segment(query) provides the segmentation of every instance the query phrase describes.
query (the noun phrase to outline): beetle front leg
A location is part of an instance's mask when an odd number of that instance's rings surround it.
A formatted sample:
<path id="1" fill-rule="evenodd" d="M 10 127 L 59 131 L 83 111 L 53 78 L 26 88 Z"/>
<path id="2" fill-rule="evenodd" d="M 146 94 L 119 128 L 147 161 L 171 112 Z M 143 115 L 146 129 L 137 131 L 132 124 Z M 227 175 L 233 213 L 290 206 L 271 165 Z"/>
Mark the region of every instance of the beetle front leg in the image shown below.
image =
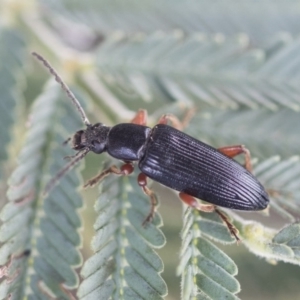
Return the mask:
<path id="1" fill-rule="evenodd" d="M 252 172 L 252 168 L 250 151 L 243 145 L 232 145 L 234 146 L 229 146 L 218 148 L 218 151 L 231 158 L 232 158 L 240 154 L 244 154 L 245 158 L 245 162 L 244 167 L 250 172 Z"/>
<path id="2" fill-rule="evenodd" d="M 148 215 L 142 224 L 144 226 L 149 222 L 151 222 L 153 218 L 158 202 L 157 198 L 154 192 L 147 187 L 147 177 L 145 174 L 141 173 L 138 176 L 137 180 L 139 185 L 143 190 L 145 194 L 149 196 L 151 203 L 150 213 Z"/>
<path id="3" fill-rule="evenodd" d="M 189 195 L 182 192 L 180 192 L 179 195 L 180 199 L 186 204 L 200 211 L 207 212 L 215 212 L 219 215 L 221 219 L 226 225 L 231 235 L 235 237 L 238 243 L 240 240 L 238 236 L 238 231 L 230 222 L 227 216 L 218 209 L 215 205 L 209 204 L 203 204 L 201 203 L 196 199 L 192 196 Z"/>
<path id="4" fill-rule="evenodd" d="M 89 180 L 88 181 L 84 186 L 84 188 L 88 187 L 88 186 L 92 187 L 93 186 L 102 180 L 107 176 L 111 174 L 121 175 L 125 176 L 130 174 L 134 171 L 134 167 L 132 163 L 124 163 L 126 164 L 122 165 L 120 169 L 119 169 L 114 165 L 101 172 L 101 173 Z"/>

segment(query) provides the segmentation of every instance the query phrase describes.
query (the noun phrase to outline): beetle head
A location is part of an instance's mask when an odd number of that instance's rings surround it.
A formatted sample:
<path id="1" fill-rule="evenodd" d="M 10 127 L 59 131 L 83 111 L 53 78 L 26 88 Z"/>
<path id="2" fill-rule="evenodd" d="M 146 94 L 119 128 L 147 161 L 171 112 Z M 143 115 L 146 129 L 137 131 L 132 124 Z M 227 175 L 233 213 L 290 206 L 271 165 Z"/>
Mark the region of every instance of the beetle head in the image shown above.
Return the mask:
<path id="1" fill-rule="evenodd" d="M 80 130 L 75 133 L 72 139 L 72 141 L 73 149 L 79 151 L 86 149 L 89 151 L 93 151 L 95 153 L 99 154 L 105 151 L 106 151 L 107 138 L 110 127 L 108 127 L 101 123 L 97 123 L 94 125 L 88 125 L 86 130 Z"/>

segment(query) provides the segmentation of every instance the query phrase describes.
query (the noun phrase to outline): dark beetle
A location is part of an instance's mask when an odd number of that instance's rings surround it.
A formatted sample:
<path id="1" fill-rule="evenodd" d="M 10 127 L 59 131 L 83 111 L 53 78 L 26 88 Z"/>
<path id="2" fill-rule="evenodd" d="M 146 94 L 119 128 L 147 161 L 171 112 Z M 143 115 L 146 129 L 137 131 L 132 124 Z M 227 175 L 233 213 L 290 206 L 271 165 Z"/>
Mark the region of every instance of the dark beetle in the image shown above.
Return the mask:
<path id="1" fill-rule="evenodd" d="M 252 211 L 265 209 L 269 202 L 268 195 L 263 187 L 251 173 L 250 153 L 247 149 L 240 145 L 216 149 L 166 124 L 168 119 L 179 125 L 178 120 L 173 116 L 163 116 L 154 128 L 146 127 L 146 111 L 140 110 L 131 123 L 124 123 L 109 127 L 101 123 L 91 125 L 80 104 L 73 94 L 46 60 L 37 53 L 33 53 L 50 71 L 66 92 L 81 115 L 83 121 L 87 126 L 86 130 L 77 131 L 72 139 L 73 149 L 78 151 L 72 159 L 49 183 L 45 188 L 45 192 L 49 191 L 60 178 L 74 165 L 84 157 L 88 152 L 92 151 L 98 154 L 106 152 L 111 156 L 126 163 L 119 169 L 113 166 L 105 170 L 88 182 L 86 186 L 93 185 L 109 174 L 113 173 L 121 175 L 127 175 L 133 172 L 133 162 L 138 161 L 138 166 L 142 173 L 138 177 L 138 183 L 151 200 L 151 211 L 145 221 L 150 221 L 155 210 L 156 196 L 147 186 L 147 177 L 179 192 L 180 198 L 187 204 L 199 210 L 209 212 L 216 211 L 228 227 L 230 231 L 238 240 L 237 231 L 222 212 L 214 206 L 218 206 L 240 210 L 248 210 Z M 246 163 L 246 169 L 231 158 L 241 153 L 245 153 Z M 194 196 L 211 204 L 203 204 L 192 197 Z"/>
<path id="2" fill-rule="evenodd" d="M 146 126 L 128 123 L 124 123 L 109 127 L 99 123 L 89 127 L 84 131 L 78 131 L 73 137 L 73 149 L 78 150 L 88 149 L 98 154 L 106 152 L 114 158 L 128 162 L 137 161 L 140 171 L 150 178 L 170 188 L 198 198 L 215 205 L 232 209 L 253 211 L 265 209 L 269 202 L 268 195 L 263 187 L 253 175 L 237 162 L 223 154 L 216 149 L 170 126 L 163 124 L 158 124 L 152 129 Z"/>

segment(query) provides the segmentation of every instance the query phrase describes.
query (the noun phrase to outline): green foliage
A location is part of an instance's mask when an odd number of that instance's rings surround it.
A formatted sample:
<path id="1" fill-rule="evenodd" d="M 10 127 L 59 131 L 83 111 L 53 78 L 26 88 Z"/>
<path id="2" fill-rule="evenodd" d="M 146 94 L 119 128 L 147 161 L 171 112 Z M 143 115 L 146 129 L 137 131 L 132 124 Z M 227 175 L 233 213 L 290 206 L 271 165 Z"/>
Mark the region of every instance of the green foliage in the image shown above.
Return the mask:
<path id="1" fill-rule="evenodd" d="M 46 184 L 65 164 L 63 157 L 74 154 L 69 146 L 62 146 L 64 141 L 83 126 L 78 113 L 54 80 L 44 83 L 46 71 L 39 66 L 29 54 L 33 51 L 41 53 L 58 69 L 61 76 L 72 88 L 87 111 L 92 121 L 105 123 L 128 122 L 139 108 L 148 108 L 150 127 L 164 113 L 169 112 L 183 118 L 186 106 L 195 108 L 196 114 L 186 129 L 187 133 L 216 147 L 233 144 L 245 144 L 253 154 L 254 173 L 267 189 L 271 198 L 270 208 L 261 214 L 246 215 L 224 209 L 224 213 L 239 231 L 241 242 L 252 253 L 272 263 L 280 261 L 300 266 L 300 250 L 299 203 L 300 190 L 299 131 L 300 126 L 299 77 L 299 5 L 294 1 L 208 1 L 92 0 L 83 1 L 75 0 L 28 1 L 14 0 L 0 3 L 0 164 L 2 209 L 0 213 L 0 299 L 146 299 L 168 299 L 167 292 L 175 299 L 179 298 L 172 283 L 164 281 L 164 267 L 159 248 L 168 247 L 168 226 L 162 227 L 164 221 L 173 220 L 173 204 L 168 204 L 168 214 L 162 217 L 156 212 L 152 222 L 143 227 L 142 224 L 150 210 L 149 200 L 136 183 L 136 173 L 129 177 L 110 176 L 101 183 L 95 203 L 95 217 L 93 232 L 86 230 L 88 236 L 93 235 L 90 252 L 86 241 L 82 242 L 81 228 L 83 223 L 87 227 L 91 217 L 82 222 L 80 211 L 86 201 L 88 207 L 95 196 L 87 192 L 83 202 L 78 171 L 71 170 L 47 196 L 42 195 Z M 202 213 L 184 207 L 181 250 L 172 248 L 167 251 L 180 252 L 177 272 L 181 277 L 181 299 L 247 299 L 240 287 L 237 264 L 229 249 L 235 249 L 235 240 L 216 213 Z M 101 158 L 90 153 L 87 162 L 86 178 L 99 169 Z M 161 206 L 169 202 L 161 195 Z M 83 245 L 84 260 L 79 248 Z"/>
<path id="2" fill-rule="evenodd" d="M 291 76 L 295 76 L 292 69 L 286 68 L 283 72 L 280 62 L 290 56 L 297 48 L 298 40 L 281 47 L 271 44 L 267 49 L 249 49 L 249 40 L 244 36 L 225 39 L 220 36 L 209 37 L 198 34 L 187 36 L 180 32 L 175 31 L 172 35 L 168 35 L 160 32 L 147 36 L 139 34 L 130 38 L 119 36 L 113 36 L 105 41 L 98 52 L 98 65 L 104 78 L 111 77 L 122 82 L 127 88 L 131 88 L 143 98 L 148 101 L 152 96 L 157 97 L 156 93 L 165 91 L 168 98 L 195 104 L 205 102 L 212 106 L 237 109 L 241 105 L 253 109 L 264 107 L 270 110 L 276 110 L 281 106 L 296 110 L 300 109 L 297 97 L 299 87 L 291 81 Z M 282 96 L 288 94 L 291 90 L 296 93 L 287 99 Z"/>
<path id="3" fill-rule="evenodd" d="M 1 98 L 0 105 L 1 109 L 0 122 L 0 138 L 1 142 L 0 155 L 0 163 L 1 166 L 7 157 L 7 147 L 11 139 L 12 131 L 12 127 L 15 121 L 17 109 L 20 109 L 21 102 L 20 95 L 20 85 L 22 69 L 22 62 L 25 56 L 25 41 L 19 31 L 5 27 L 0 25 L 0 53 L 1 57 L 0 70 L 0 78 Z"/>
<path id="4" fill-rule="evenodd" d="M 235 264 L 224 252 L 219 249 L 206 238 L 207 237 L 222 243 L 232 243 L 236 241 L 230 235 L 226 227 L 217 216 L 210 214 L 200 214 L 190 209 L 186 209 L 184 217 L 184 226 L 182 232 L 182 238 L 184 242 L 181 251 L 180 264 L 178 268 L 178 273 L 182 276 L 183 280 L 182 299 L 192 299 L 196 297 L 200 299 L 220 299 L 223 297 L 227 299 L 239 299 L 234 295 L 240 291 L 240 286 L 237 280 L 233 277 L 237 275 L 238 270 Z"/>
<path id="5" fill-rule="evenodd" d="M 160 216 L 156 213 L 152 222 L 145 227 L 140 226 L 150 209 L 149 204 L 141 192 L 135 192 L 139 189 L 134 178 L 124 178 L 120 180 L 106 180 L 102 189 L 100 197 L 96 203 L 95 208 L 99 215 L 94 225 L 96 232 L 92 243 L 92 247 L 95 254 L 85 262 L 81 272 L 83 280 L 77 295 L 79 299 L 97 299 L 102 296 L 104 300 L 112 297 L 116 299 L 163 299 L 167 292 L 167 288 L 164 281 L 159 274 L 163 271 L 163 263 L 153 249 L 164 246 L 165 240 L 164 236 L 159 228 L 162 224 Z"/>
<path id="6" fill-rule="evenodd" d="M 81 264 L 81 257 L 78 247 L 81 243 L 81 239 L 76 229 L 82 225 L 76 209 L 82 206 L 82 201 L 75 189 L 79 183 L 76 172 L 70 173 L 63 179 L 64 184 L 55 188 L 49 196 L 45 198 L 42 194 L 42 189 L 48 177 L 42 174 L 56 174 L 61 165 L 59 161 L 68 153 L 61 145 L 65 136 L 70 134 L 70 126 L 80 126 L 77 114 L 70 108 L 70 104 L 61 101 L 60 96 L 61 91 L 58 85 L 52 81 L 34 103 L 30 116 L 30 126 L 18 159 L 18 165 L 9 180 L 9 187 L 7 195 L 9 201 L 2 210 L 1 215 L 2 225 L 0 229 L 0 234 L 2 245 L 0 249 L 1 266 L 7 264 L 8 278 L 1 283 L 1 298 L 5 299 L 9 293 L 14 299 L 27 295 L 29 299 L 49 293 L 54 295 L 60 299 L 68 299 L 62 288 L 62 284 L 72 288 L 78 285 L 78 278 L 73 268 Z M 27 289 L 25 283 L 30 285 L 31 291 Z M 23 253 L 30 251 L 29 257 Z"/>

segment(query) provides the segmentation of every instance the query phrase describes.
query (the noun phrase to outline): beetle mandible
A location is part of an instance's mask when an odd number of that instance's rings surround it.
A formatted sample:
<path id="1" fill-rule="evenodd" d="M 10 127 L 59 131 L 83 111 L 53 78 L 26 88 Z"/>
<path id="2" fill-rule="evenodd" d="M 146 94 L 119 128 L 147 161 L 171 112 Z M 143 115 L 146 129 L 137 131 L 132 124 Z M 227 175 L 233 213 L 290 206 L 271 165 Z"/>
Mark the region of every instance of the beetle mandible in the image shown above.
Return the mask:
<path id="1" fill-rule="evenodd" d="M 216 211 L 226 224 L 231 234 L 238 240 L 237 230 L 217 207 L 218 206 L 237 210 L 252 211 L 263 210 L 268 206 L 269 198 L 265 189 L 252 174 L 250 152 L 242 145 L 237 145 L 216 149 L 180 131 L 180 123 L 174 115 L 164 115 L 153 128 L 146 126 L 147 114 L 145 110 L 140 110 L 130 123 L 123 123 L 110 127 L 100 123 L 91 125 L 78 101 L 70 90 L 46 60 L 37 53 L 33 53 L 50 71 L 61 85 L 78 109 L 87 129 L 77 131 L 72 138 L 72 148 L 78 152 L 73 158 L 48 184 L 45 191 L 48 192 L 53 186 L 68 170 L 85 156 L 90 151 L 99 154 L 106 152 L 111 156 L 125 162 L 120 169 L 115 166 L 111 166 L 87 182 L 85 186 L 93 186 L 109 174 L 128 175 L 134 171 L 134 162 L 136 162 L 141 172 L 138 176 L 138 183 L 151 200 L 151 210 L 143 224 L 151 221 L 155 210 L 157 200 L 155 195 L 147 186 L 147 177 L 179 192 L 180 199 L 186 204 L 200 211 L 209 212 Z M 240 154 L 245 154 L 245 166 L 241 165 L 232 158 Z M 173 121 L 177 128 L 167 125 L 168 120 Z M 195 198 L 200 199 L 209 203 L 204 205 Z"/>

